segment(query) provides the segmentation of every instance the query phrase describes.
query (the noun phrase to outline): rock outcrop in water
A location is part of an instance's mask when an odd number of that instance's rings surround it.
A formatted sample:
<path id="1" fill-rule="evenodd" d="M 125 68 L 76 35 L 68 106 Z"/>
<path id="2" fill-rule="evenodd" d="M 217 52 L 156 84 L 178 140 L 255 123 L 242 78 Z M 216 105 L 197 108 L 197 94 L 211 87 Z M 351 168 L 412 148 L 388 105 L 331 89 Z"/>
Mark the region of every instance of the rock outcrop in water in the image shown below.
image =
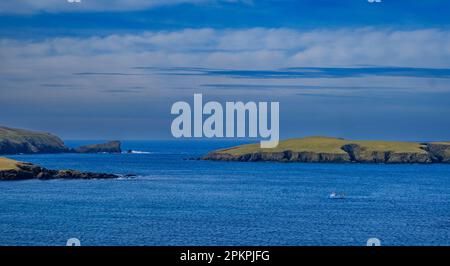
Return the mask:
<path id="1" fill-rule="evenodd" d="M 82 146 L 74 149 L 75 152 L 80 153 L 120 153 L 122 152 L 121 147 L 121 142 L 119 141 L 112 141 L 102 144 L 97 144 Z"/>
<path id="2" fill-rule="evenodd" d="M 0 181 L 12 181 L 17 180 L 38 179 L 42 180 L 59 179 L 110 179 L 119 178 L 120 176 L 112 174 L 101 173 L 83 172 L 72 170 L 52 170 L 44 168 L 40 166 L 29 163 L 15 161 L 10 159 L 4 158 L 0 158 Z"/>
<path id="3" fill-rule="evenodd" d="M 58 137 L 49 133 L 38 132 L 21 129 L 16 129 L 0 126 L 0 154 L 40 154 L 63 153 L 121 153 L 121 143 L 118 141 L 113 141 L 103 144 L 88 145 L 72 149 L 66 146 L 62 140 Z"/>
<path id="4" fill-rule="evenodd" d="M 306 137 L 308 138 L 286 140 L 279 143 L 278 147 L 273 149 L 261 149 L 258 144 L 245 145 L 211 152 L 201 159 L 206 160 L 231 161 L 251 162 L 260 161 L 292 162 L 340 163 L 348 163 L 352 162 L 363 163 L 442 163 L 450 163 L 450 143 L 446 142 L 425 143 L 407 142 L 371 141 L 354 141 L 337 138 L 321 137 Z"/>

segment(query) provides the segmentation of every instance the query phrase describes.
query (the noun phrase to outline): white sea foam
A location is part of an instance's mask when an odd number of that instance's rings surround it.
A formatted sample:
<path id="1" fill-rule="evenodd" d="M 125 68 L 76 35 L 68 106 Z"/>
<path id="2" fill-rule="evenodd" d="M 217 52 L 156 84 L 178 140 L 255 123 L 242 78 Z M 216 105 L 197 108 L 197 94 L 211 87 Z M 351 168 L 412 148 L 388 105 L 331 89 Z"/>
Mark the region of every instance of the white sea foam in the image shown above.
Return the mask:
<path id="1" fill-rule="evenodd" d="M 134 154 L 152 154 L 152 152 L 144 151 L 133 150 L 129 151 L 125 152 L 125 153 Z"/>

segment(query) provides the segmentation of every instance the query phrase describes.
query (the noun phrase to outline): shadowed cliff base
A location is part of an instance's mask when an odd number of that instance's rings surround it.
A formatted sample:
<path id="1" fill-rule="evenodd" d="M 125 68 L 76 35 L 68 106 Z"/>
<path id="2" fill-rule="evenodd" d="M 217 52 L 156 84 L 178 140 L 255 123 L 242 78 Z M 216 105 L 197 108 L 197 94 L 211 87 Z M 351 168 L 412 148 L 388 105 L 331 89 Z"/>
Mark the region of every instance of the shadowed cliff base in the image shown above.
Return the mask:
<path id="1" fill-rule="evenodd" d="M 262 161 L 291 162 L 337 163 L 349 163 L 353 162 L 362 163 L 420 163 L 424 164 L 433 163 L 450 163 L 450 142 L 432 142 L 428 143 L 410 142 L 378 141 L 355 141 L 338 138 L 324 137 L 304 137 L 306 138 L 291 139 L 280 142 L 277 148 L 269 149 L 261 149 L 259 144 L 250 144 L 214 151 L 209 153 L 201 159 L 206 160 L 229 161 L 251 162 Z"/>

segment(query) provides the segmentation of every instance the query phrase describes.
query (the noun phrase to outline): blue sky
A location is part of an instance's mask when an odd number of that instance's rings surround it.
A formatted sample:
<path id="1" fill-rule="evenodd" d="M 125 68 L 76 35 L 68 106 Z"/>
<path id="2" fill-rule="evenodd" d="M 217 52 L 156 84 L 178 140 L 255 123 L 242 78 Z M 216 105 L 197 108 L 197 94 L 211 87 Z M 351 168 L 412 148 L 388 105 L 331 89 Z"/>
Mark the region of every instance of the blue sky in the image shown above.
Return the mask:
<path id="1" fill-rule="evenodd" d="M 365 0 L 244 1 L 232 0 L 132 0 L 83 0 L 78 4 L 71 4 L 64 0 L 21 1 L 3 0 L 0 4 L 0 103 L 2 107 L 0 124 L 49 131 L 68 139 L 139 139 L 170 138 L 170 105 L 178 100 L 192 101 L 193 92 L 202 92 L 206 100 L 281 101 L 281 137 L 326 135 L 360 139 L 449 140 L 450 135 L 450 2 L 443 0 L 416 1 L 388 0 L 372 4 Z"/>
<path id="2" fill-rule="evenodd" d="M 39 37 L 59 35 L 91 35 L 108 34 L 120 32 L 138 32 L 144 30 L 171 30 L 187 28 L 249 28 L 254 27 L 311 29 L 319 27 L 335 28 L 365 26 L 405 28 L 448 27 L 450 24 L 450 18 L 447 14 L 450 10 L 450 3 L 445 0 L 412 1 L 408 0 L 385 0 L 381 3 L 370 4 L 365 0 L 290 0 L 230 1 L 175 1 L 179 4 L 169 4 L 174 1 L 131 1 L 129 2 L 156 3 L 152 5 L 127 4 L 126 1 L 115 0 L 117 8 L 109 7 L 108 1 L 103 1 L 103 7 L 81 8 L 91 2 L 102 2 L 98 0 L 85 0 L 78 4 L 69 4 L 64 0 L 42 0 L 49 5 L 42 4 L 41 8 L 16 4 L 21 1 L 4 0 L 0 7 L 1 16 L 0 23 L 9 27 L 1 27 L 4 35 L 18 36 Z M 62 3 L 59 8 L 55 7 L 54 2 Z"/>

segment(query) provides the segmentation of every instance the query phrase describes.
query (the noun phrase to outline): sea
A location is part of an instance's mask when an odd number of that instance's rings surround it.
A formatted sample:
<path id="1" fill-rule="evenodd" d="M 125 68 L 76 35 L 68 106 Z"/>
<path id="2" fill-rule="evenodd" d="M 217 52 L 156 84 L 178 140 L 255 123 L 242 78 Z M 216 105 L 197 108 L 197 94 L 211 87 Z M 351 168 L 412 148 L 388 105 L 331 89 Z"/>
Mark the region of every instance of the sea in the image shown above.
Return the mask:
<path id="1" fill-rule="evenodd" d="M 223 141 L 123 141 L 123 149 L 133 152 L 118 154 L 56 154 L 7 156 L 13 159 L 35 163 L 51 169 L 73 169 L 86 171 L 136 175 L 136 177 L 110 180 L 33 180 L 0 182 L 0 245 L 64 246 L 69 238 L 78 238 L 82 246 L 124 245 L 129 246 L 225 245 L 338 246 L 365 246 L 369 238 L 377 238 L 385 246 L 422 245 L 450 245 L 450 165 L 438 164 L 428 165 L 342 164 L 255 162 L 225 162 L 194 160 L 212 150 L 237 145 L 242 142 Z M 67 141 L 72 147 L 96 141 Z M 340 198 L 329 198 L 333 191 L 344 197 Z"/>

